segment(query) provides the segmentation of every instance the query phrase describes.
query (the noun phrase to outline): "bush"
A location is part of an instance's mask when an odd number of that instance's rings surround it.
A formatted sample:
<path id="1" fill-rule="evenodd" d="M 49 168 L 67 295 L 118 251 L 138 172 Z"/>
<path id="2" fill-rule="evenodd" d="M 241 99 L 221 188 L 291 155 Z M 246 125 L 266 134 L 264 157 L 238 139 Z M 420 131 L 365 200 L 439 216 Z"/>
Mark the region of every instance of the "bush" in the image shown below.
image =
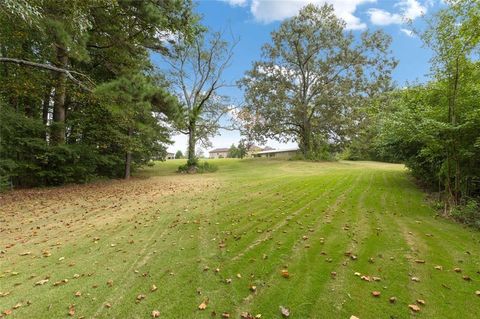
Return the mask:
<path id="1" fill-rule="evenodd" d="M 451 214 L 453 218 L 461 222 L 474 227 L 480 230 L 480 206 L 478 202 L 472 199 L 471 199 L 466 202 L 466 204 L 462 206 L 458 206 L 451 210 Z"/>
<path id="2" fill-rule="evenodd" d="M 218 170 L 218 167 L 208 162 L 204 162 L 202 163 L 198 162 L 196 165 L 192 165 L 192 166 L 187 163 L 178 167 L 178 172 L 181 173 L 201 173 L 214 172 Z"/>

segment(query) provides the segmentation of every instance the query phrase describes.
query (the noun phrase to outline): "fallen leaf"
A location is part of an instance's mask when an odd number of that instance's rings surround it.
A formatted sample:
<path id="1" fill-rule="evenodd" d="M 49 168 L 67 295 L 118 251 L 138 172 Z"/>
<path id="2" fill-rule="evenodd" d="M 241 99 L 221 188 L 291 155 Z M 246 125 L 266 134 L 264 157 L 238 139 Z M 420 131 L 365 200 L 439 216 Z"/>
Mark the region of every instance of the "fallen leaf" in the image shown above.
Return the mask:
<path id="1" fill-rule="evenodd" d="M 480 297 L 480 290 L 477 290 L 475 293 L 476 295 Z"/>
<path id="2" fill-rule="evenodd" d="M 81 292 L 79 291 L 78 290 L 75 294 L 76 297 L 80 297 L 81 296 Z"/>
<path id="3" fill-rule="evenodd" d="M 283 317 L 286 318 L 290 316 L 290 310 L 288 308 L 281 306 L 280 307 L 280 311 Z"/>
<path id="4" fill-rule="evenodd" d="M 111 308 L 113 306 L 111 304 L 107 302 L 106 304 L 105 302 L 104 306 L 107 308 Z"/>
<path id="5" fill-rule="evenodd" d="M 143 294 L 139 294 L 138 296 L 137 294 L 136 301 L 139 302 L 147 297 Z"/>
<path id="6" fill-rule="evenodd" d="M 287 269 L 282 269 L 281 272 L 282 277 L 287 278 L 289 278 L 290 277 L 289 272 Z"/>
<path id="7" fill-rule="evenodd" d="M 159 318 L 160 316 L 160 312 L 157 310 L 153 310 L 151 314 L 152 317 L 155 318 Z"/>
<path id="8" fill-rule="evenodd" d="M 222 318 L 230 318 L 230 314 L 226 312 L 223 312 L 222 314 Z"/>
<path id="9" fill-rule="evenodd" d="M 17 309 L 21 307 L 22 305 L 22 303 L 17 303 L 16 305 L 11 308 L 16 309 Z"/>
<path id="10" fill-rule="evenodd" d="M 392 297 L 389 298 L 389 302 L 392 303 L 396 303 L 397 298 L 392 296 Z"/>
<path id="11" fill-rule="evenodd" d="M 8 310 L 4 310 L 3 312 L 5 315 L 9 315 L 12 314 L 12 310 L 10 309 L 6 309 Z"/>
<path id="12" fill-rule="evenodd" d="M 107 282 L 107 286 L 112 287 L 113 287 L 113 280 L 111 279 L 110 278 Z"/>
<path id="13" fill-rule="evenodd" d="M 420 282 L 420 279 L 417 277 L 412 277 L 411 280 L 415 282 Z"/>
<path id="14" fill-rule="evenodd" d="M 70 316 L 74 316 L 75 314 L 75 308 L 74 304 L 71 304 L 69 307 L 68 315 Z"/>
<path id="15" fill-rule="evenodd" d="M 382 292 L 376 291 L 372 291 L 372 295 L 375 297 L 379 297 L 381 293 Z"/>
<path id="16" fill-rule="evenodd" d="M 415 312 L 419 312 L 420 311 L 420 307 L 419 306 L 414 304 L 410 304 L 409 306 L 408 304 L 408 308 Z"/>
<path id="17" fill-rule="evenodd" d="M 154 284 L 152 284 L 150 291 L 153 292 L 157 290 L 158 289 L 156 285 Z"/>
<path id="18" fill-rule="evenodd" d="M 443 270 L 443 267 L 439 265 L 438 265 L 434 267 L 436 270 Z"/>
<path id="19" fill-rule="evenodd" d="M 421 299 L 417 299 L 416 302 L 421 305 L 425 305 L 425 301 Z"/>
<path id="20" fill-rule="evenodd" d="M 463 279 L 467 281 L 471 281 L 471 278 L 469 276 L 465 275 L 464 274 Z"/>
<path id="21" fill-rule="evenodd" d="M 42 280 L 38 281 L 34 284 L 36 285 L 34 286 L 43 285 L 49 281 L 49 279 L 44 279 Z"/>
<path id="22" fill-rule="evenodd" d="M 418 259 L 414 261 L 417 263 L 419 263 L 424 264 L 425 262 L 425 260 L 420 260 Z"/>
<path id="23" fill-rule="evenodd" d="M 205 310 L 207 307 L 207 302 L 205 301 L 201 303 L 198 307 L 199 310 Z"/>
<path id="24" fill-rule="evenodd" d="M 460 273 L 462 271 L 461 268 L 456 267 L 455 269 L 454 267 L 454 271 L 458 273 Z"/>
<path id="25" fill-rule="evenodd" d="M 351 316 L 349 319 L 361 319 L 359 317 L 352 315 Z"/>
<path id="26" fill-rule="evenodd" d="M 256 292 L 257 288 L 256 286 L 252 285 L 251 287 L 250 285 L 250 289 L 252 292 Z"/>

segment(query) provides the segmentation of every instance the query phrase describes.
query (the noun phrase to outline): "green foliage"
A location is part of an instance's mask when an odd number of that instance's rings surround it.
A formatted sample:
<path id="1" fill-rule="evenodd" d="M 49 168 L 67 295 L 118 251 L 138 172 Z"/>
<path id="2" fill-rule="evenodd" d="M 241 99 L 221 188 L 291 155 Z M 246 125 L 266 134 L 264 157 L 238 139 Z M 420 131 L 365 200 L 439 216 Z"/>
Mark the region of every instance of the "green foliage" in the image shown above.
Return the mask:
<path id="1" fill-rule="evenodd" d="M 263 143 L 268 137 L 282 142 L 297 141 L 306 159 L 323 159 L 330 156 L 326 152 L 336 152 L 350 139 L 357 125 L 362 119 L 362 113 L 358 109 L 378 93 L 390 89 L 390 74 L 396 65 L 389 48 L 391 39 L 381 31 L 362 33 L 359 39 L 355 38 L 353 33 L 345 30 L 346 25 L 344 21 L 337 18 L 331 5 L 316 6 L 307 4 L 296 16 L 281 23 L 278 29 L 272 32 L 272 41 L 263 46 L 262 60 L 254 62 L 253 67 L 240 82 L 245 91 L 245 105 L 239 115 L 244 125 L 244 133 L 251 139 Z"/>
<path id="2" fill-rule="evenodd" d="M 227 158 L 239 158 L 239 151 L 237 147 L 233 144 L 232 144 L 228 151 L 227 156 Z"/>
<path id="3" fill-rule="evenodd" d="M 203 162 L 196 161 L 194 165 L 189 165 L 191 164 L 187 162 L 186 164 L 179 166 L 177 171 L 181 173 L 204 173 L 215 172 L 218 170 L 218 166 L 215 165 L 208 162 L 207 161 Z"/>
<path id="4" fill-rule="evenodd" d="M 197 23 L 198 17 L 191 13 L 192 3 L 188 0 L 119 1 L 91 0 L 63 3 L 53 0 L 0 1 L 0 53 L 2 57 L 21 59 L 42 65 L 53 65 L 70 70 L 78 82 L 69 82 L 63 74 L 14 64 L 0 63 L 0 121 L 0 187 L 54 185 L 75 182 L 86 182 L 99 176 L 116 178 L 124 176 L 127 166 L 133 169 L 146 164 L 152 159 L 164 159 L 169 138 L 171 122 L 179 116 L 177 99 L 168 92 L 168 86 L 162 76 L 153 74 L 149 58 L 150 50 L 164 54 L 168 51 L 162 35 L 182 33 L 187 42 L 192 41 L 201 29 Z M 94 94 L 81 89 L 78 83 L 93 90 Z"/>
<path id="5" fill-rule="evenodd" d="M 473 199 L 469 199 L 464 206 L 458 206 L 452 209 L 451 213 L 452 217 L 461 222 L 469 225 L 478 229 L 480 229 L 480 207 L 479 202 Z"/>
<path id="6" fill-rule="evenodd" d="M 181 150 L 178 150 L 175 155 L 175 159 L 180 159 L 184 158 L 184 156 Z"/>

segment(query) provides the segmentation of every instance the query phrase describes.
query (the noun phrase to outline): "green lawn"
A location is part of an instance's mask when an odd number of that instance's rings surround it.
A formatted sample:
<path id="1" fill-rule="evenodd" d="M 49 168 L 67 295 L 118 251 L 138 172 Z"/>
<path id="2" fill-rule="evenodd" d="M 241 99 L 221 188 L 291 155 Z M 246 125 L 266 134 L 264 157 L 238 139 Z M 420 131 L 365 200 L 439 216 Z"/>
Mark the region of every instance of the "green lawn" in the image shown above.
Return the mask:
<path id="1" fill-rule="evenodd" d="M 198 175 L 180 175 L 173 172 L 181 161 L 169 161 L 144 170 L 130 181 L 110 181 L 58 188 L 23 190 L 1 195 L 0 232 L 0 312 L 12 310 L 8 318 L 69 318 L 69 309 L 74 311 L 73 318 L 152 318 L 152 310 L 158 310 L 161 318 L 221 318 L 224 311 L 235 319 L 245 312 L 265 318 L 281 318 L 280 305 L 290 309 L 290 318 L 349 318 L 354 315 L 360 318 L 479 318 L 480 298 L 474 293 L 480 289 L 480 233 L 435 216 L 435 212 L 425 201 L 424 195 L 409 179 L 403 166 L 369 162 L 314 163 L 258 160 L 216 160 L 219 170 L 214 173 Z M 417 314 L 407 307 L 418 299 L 426 301 Z M 205 311 L 197 308 L 202 302 L 208 303 Z M 288 270 L 289 279 L 282 276 L 282 270 Z M 372 296 L 372 291 L 382 292 L 379 297 Z M 371 281 L 362 280 L 360 276 L 370 276 Z M 396 302 L 390 303 L 389 298 L 395 296 Z M 43 285 L 34 285 L 47 278 Z"/>

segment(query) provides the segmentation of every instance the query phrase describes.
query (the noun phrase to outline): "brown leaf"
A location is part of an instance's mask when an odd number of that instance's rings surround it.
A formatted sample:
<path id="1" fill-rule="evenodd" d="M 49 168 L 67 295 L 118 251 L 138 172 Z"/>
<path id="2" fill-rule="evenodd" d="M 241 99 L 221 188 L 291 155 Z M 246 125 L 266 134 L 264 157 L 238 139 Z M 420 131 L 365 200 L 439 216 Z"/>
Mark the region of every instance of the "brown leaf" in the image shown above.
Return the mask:
<path id="1" fill-rule="evenodd" d="M 289 272 L 287 269 L 282 269 L 281 272 L 282 277 L 287 278 L 289 278 L 290 277 Z"/>
<path id="2" fill-rule="evenodd" d="M 281 306 L 280 307 L 280 311 L 283 317 L 286 318 L 290 316 L 290 310 L 288 308 Z"/>
<path id="3" fill-rule="evenodd" d="M 7 309 L 2 312 L 6 315 L 8 315 L 12 314 L 12 310 L 11 309 Z"/>
<path id="4" fill-rule="evenodd" d="M 434 267 L 436 270 L 443 270 L 443 267 L 439 265 L 438 265 Z"/>
<path id="5" fill-rule="evenodd" d="M 157 318 L 160 317 L 160 312 L 157 310 L 153 310 L 151 314 L 151 315 L 153 318 Z"/>
<path id="6" fill-rule="evenodd" d="M 222 314 L 222 318 L 230 318 L 230 314 L 227 312 L 223 312 Z"/>
<path id="7" fill-rule="evenodd" d="M 454 271 L 458 273 L 460 273 L 462 271 L 461 268 L 456 267 L 455 269 L 454 267 Z"/>
<path id="8" fill-rule="evenodd" d="M 414 304 L 410 304 L 409 306 L 408 304 L 408 308 L 415 312 L 419 312 L 420 311 L 420 307 L 419 306 Z"/>
<path id="9" fill-rule="evenodd" d="M 68 315 L 70 316 L 74 316 L 75 314 L 75 308 L 74 304 L 71 304 L 69 307 Z"/>
<path id="10" fill-rule="evenodd" d="M 111 279 L 110 278 L 107 282 L 107 286 L 112 287 L 113 287 L 113 280 Z"/>
<path id="11" fill-rule="evenodd" d="M 393 296 L 389 298 L 389 302 L 392 303 L 396 303 L 397 298 Z"/>
<path id="12" fill-rule="evenodd" d="M 13 309 L 17 309 L 21 307 L 22 305 L 22 303 L 17 303 L 14 307 L 13 305 Z"/>
<path id="13" fill-rule="evenodd" d="M 416 302 L 421 305 L 425 305 L 425 301 L 421 299 L 417 299 Z"/>
<path id="14" fill-rule="evenodd" d="M 417 277 L 412 277 L 411 280 L 415 282 L 420 282 L 420 279 Z"/>
<path id="15" fill-rule="evenodd" d="M 463 279 L 467 281 L 471 281 L 471 278 L 469 276 L 465 275 L 464 274 Z"/>
<path id="16" fill-rule="evenodd" d="M 475 294 L 480 297 L 480 290 L 476 290 L 478 291 L 475 291 Z"/>
<path id="17" fill-rule="evenodd" d="M 150 291 L 153 292 L 157 290 L 158 289 L 156 285 L 154 284 L 152 284 Z"/>
<path id="18" fill-rule="evenodd" d="M 42 280 L 38 281 L 34 284 L 36 285 L 34 286 L 43 285 L 49 281 L 49 279 L 44 279 Z"/>
<path id="19" fill-rule="evenodd" d="M 372 295 L 375 297 L 379 297 L 381 294 L 381 292 L 377 291 L 372 291 Z"/>
<path id="20" fill-rule="evenodd" d="M 359 317 L 352 315 L 351 315 L 350 319 L 361 319 Z"/>
<path id="21" fill-rule="evenodd" d="M 199 310 L 205 310 L 207 307 L 207 302 L 205 301 L 201 303 L 198 307 Z"/>
<path id="22" fill-rule="evenodd" d="M 81 296 L 81 292 L 79 291 L 78 290 L 75 294 L 76 297 L 80 297 Z"/>

